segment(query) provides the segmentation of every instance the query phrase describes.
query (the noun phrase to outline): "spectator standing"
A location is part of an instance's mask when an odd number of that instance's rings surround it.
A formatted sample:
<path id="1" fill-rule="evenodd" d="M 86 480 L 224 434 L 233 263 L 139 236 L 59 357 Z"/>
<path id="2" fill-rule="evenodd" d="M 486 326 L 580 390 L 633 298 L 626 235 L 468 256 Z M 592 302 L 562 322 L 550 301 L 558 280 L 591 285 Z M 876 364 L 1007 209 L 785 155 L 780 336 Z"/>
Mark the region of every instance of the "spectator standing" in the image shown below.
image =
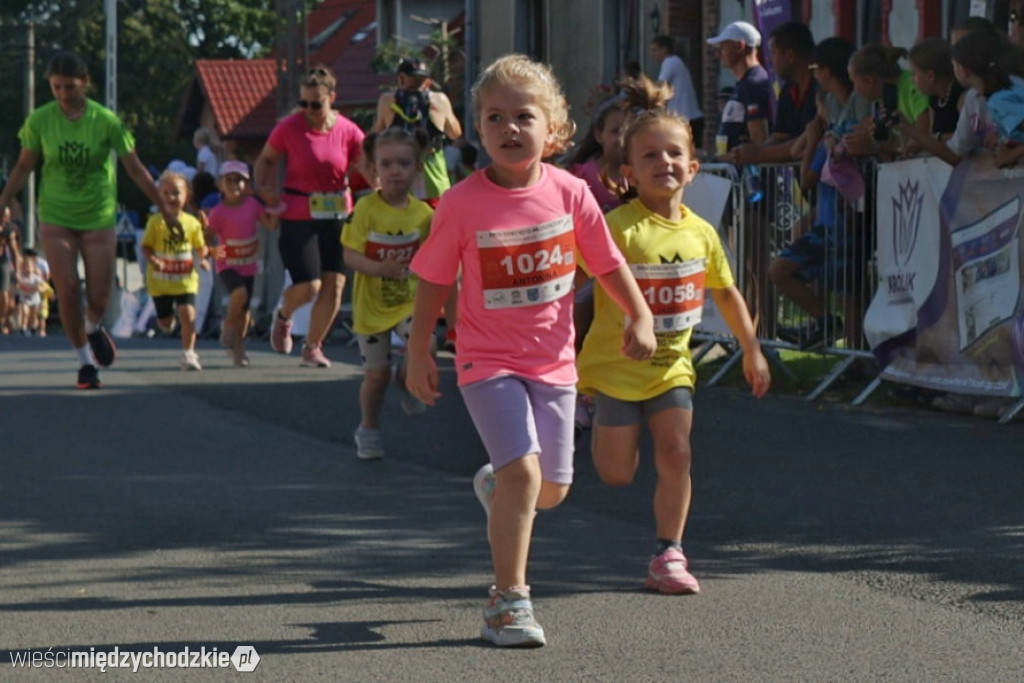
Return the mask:
<path id="1" fill-rule="evenodd" d="M 20 253 L 18 237 L 18 229 L 12 218 L 11 208 L 5 206 L 2 210 L 2 217 L 0 217 L 0 334 L 10 334 L 10 320 L 15 316 L 16 304 L 12 288 L 16 275 Z"/>
<path id="2" fill-rule="evenodd" d="M 757 50 L 761 43 L 761 35 L 754 25 L 740 21 L 729 24 L 716 36 L 706 41 L 717 48 L 722 63 L 737 79 L 733 92 L 723 108 L 718 134 L 727 138 L 727 151 L 746 143 L 762 144 L 768 139 L 770 130 L 769 118 L 771 114 L 771 86 L 768 72 L 759 62 Z M 734 157 L 729 154 L 719 155 L 719 161 L 732 161 Z"/>
<path id="3" fill-rule="evenodd" d="M 672 90 L 672 97 L 667 103 L 667 108 L 674 113 L 687 119 L 690 123 L 695 143 L 698 147 L 702 145 L 704 125 L 704 115 L 699 105 L 699 99 L 696 93 L 690 71 L 675 49 L 675 42 L 669 35 L 658 35 L 652 40 L 651 49 L 653 58 L 660 63 L 657 80 L 670 86 Z"/>
<path id="4" fill-rule="evenodd" d="M 317 65 L 300 80 L 299 110 L 280 121 L 273 130 L 254 167 L 254 184 L 268 209 L 280 212 L 279 251 L 292 283 L 283 293 L 281 306 L 274 312 L 271 334 L 271 346 L 277 353 L 290 354 L 293 348 L 291 315 L 301 306 L 313 302 L 308 331 L 302 350 L 301 366 L 324 368 L 331 366 L 321 347 L 340 309 L 345 279 L 340 238 L 343 223 L 353 207 L 348 181 L 349 172 L 361 159 L 364 134 L 356 124 L 333 109 L 336 81 L 333 71 L 324 65 Z M 283 158 L 285 163 L 283 188 L 277 187 L 277 168 Z"/>
<path id="5" fill-rule="evenodd" d="M 43 161 L 39 200 L 40 235 L 44 253 L 49 261 L 60 308 L 60 319 L 80 364 L 76 386 L 81 389 L 95 389 L 101 387 L 96 364 L 106 367 L 113 363 L 117 351 L 102 323 L 115 279 L 116 215 L 115 167 L 111 160 L 111 150 L 119 157 L 129 177 L 161 212 L 171 232 L 181 235 L 181 227 L 176 215 L 165 207 L 150 174 L 135 152 L 135 139 L 115 113 L 85 96 L 91 83 L 85 62 L 73 52 L 58 52 L 51 60 L 45 74 L 56 101 L 41 106 L 28 116 L 19 134 L 22 148 L 9 182 L 0 193 L 0 210 L 9 205 L 39 161 Z M 83 313 L 78 268 L 79 255 L 84 263 L 86 307 Z"/>
<path id="6" fill-rule="evenodd" d="M 219 174 L 220 161 L 219 161 L 221 145 L 215 133 L 207 128 L 200 128 L 195 131 L 193 138 L 193 144 L 197 152 L 195 168 L 197 172 L 206 172 L 216 179 Z M 198 203 L 200 197 L 195 199 Z"/>
<path id="7" fill-rule="evenodd" d="M 732 162 L 738 164 L 783 163 L 794 160 L 792 144 L 815 118 L 817 113 L 815 98 L 817 84 L 810 69 L 815 45 L 810 29 L 803 23 L 791 21 L 774 28 L 769 38 L 772 66 L 775 74 L 783 81 L 777 104 L 771 134 L 765 142 L 758 144 L 755 140 L 732 149 Z"/>

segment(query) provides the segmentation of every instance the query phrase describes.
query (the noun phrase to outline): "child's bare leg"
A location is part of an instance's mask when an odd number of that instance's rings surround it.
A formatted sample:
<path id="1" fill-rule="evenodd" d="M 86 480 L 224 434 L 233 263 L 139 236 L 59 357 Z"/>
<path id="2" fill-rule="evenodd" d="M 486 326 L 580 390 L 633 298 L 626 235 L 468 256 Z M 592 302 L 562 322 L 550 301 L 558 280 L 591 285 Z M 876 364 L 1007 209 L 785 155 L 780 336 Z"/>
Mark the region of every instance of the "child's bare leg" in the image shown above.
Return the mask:
<path id="1" fill-rule="evenodd" d="M 495 574 L 495 585 L 501 590 L 526 584 L 526 570 L 534 518 L 542 483 L 541 470 L 537 454 L 529 454 L 510 463 L 495 472 L 497 481 L 489 519 L 489 531 Z"/>
<path id="2" fill-rule="evenodd" d="M 379 419 L 387 388 L 391 379 L 391 366 L 365 369 L 363 381 L 360 388 L 359 400 L 362 417 L 361 427 L 365 429 L 379 429 Z"/>
<path id="3" fill-rule="evenodd" d="M 188 304 L 184 304 L 177 307 L 178 316 L 181 326 L 181 338 L 183 350 L 187 351 L 194 350 L 196 339 L 196 332 L 195 328 L 196 316 L 196 311 L 194 305 Z"/>
<path id="4" fill-rule="evenodd" d="M 595 423 L 593 427 L 591 451 L 594 464 L 601 481 L 609 486 L 626 486 L 632 483 L 639 464 L 638 442 L 641 428 L 640 424 L 624 426 L 611 426 Z"/>
<path id="5" fill-rule="evenodd" d="M 692 493 L 690 471 L 691 458 L 690 433 L 692 422 L 692 410 L 681 408 L 671 408 L 658 412 L 650 418 L 649 423 L 653 438 L 655 453 L 654 461 L 658 475 L 654 498 L 654 512 L 658 538 L 671 541 L 681 541 L 690 505 Z"/>
<path id="6" fill-rule="evenodd" d="M 236 336 L 244 336 L 244 322 L 247 314 L 246 305 L 248 297 L 245 287 L 236 287 L 231 293 L 229 297 L 227 310 L 225 316 L 227 325 L 235 332 Z"/>

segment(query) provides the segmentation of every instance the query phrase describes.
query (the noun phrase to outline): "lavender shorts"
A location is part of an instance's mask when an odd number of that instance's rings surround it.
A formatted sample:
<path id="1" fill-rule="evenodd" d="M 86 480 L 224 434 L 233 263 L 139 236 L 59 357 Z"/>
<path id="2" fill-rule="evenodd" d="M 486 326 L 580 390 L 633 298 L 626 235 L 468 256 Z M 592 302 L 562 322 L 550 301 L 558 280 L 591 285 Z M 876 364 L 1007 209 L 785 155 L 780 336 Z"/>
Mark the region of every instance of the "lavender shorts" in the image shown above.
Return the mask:
<path id="1" fill-rule="evenodd" d="M 571 484 L 573 472 L 574 436 L 574 418 L 576 391 L 575 386 L 554 386 L 514 376 L 501 376 L 465 385 L 460 388 L 467 408 L 495 470 L 531 453 L 538 453 L 543 480 L 558 484 Z"/>

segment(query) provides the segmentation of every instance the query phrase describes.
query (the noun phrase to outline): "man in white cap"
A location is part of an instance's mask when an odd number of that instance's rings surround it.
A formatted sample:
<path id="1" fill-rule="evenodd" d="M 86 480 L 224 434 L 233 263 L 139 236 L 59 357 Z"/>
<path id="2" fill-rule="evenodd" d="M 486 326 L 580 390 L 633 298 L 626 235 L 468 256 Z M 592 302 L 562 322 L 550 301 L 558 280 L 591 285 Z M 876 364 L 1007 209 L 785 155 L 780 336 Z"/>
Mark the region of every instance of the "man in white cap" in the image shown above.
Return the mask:
<path id="1" fill-rule="evenodd" d="M 717 46 L 723 66 L 733 73 L 737 80 L 734 92 L 723 110 L 718 135 L 728 138 L 727 153 L 718 158 L 723 161 L 736 162 L 732 150 L 746 143 L 762 144 L 769 138 L 769 119 L 771 108 L 771 86 L 768 73 L 759 61 L 757 50 L 761 43 L 761 35 L 755 27 L 747 22 L 738 21 L 729 24 L 716 36 L 707 40 L 708 44 Z"/>

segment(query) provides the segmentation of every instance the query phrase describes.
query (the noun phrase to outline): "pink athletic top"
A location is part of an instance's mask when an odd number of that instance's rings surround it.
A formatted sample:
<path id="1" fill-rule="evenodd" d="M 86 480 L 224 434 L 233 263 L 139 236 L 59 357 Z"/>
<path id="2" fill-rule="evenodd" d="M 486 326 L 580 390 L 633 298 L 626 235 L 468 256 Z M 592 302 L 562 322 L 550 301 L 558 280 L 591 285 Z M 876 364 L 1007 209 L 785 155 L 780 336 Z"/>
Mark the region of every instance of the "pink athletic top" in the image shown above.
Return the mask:
<path id="1" fill-rule="evenodd" d="M 343 193 L 347 212 L 352 210 L 352 198 L 348 190 L 347 175 L 351 162 L 360 156 L 364 134 L 357 124 L 337 113 L 335 124 L 327 131 L 316 131 L 310 128 L 302 112 L 297 112 L 280 121 L 272 131 L 268 139 L 270 147 L 286 156 L 285 176 L 282 197 L 287 207 L 281 217 L 287 220 L 310 220 L 310 193 Z"/>
<path id="2" fill-rule="evenodd" d="M 625 262 L 612 240 L 602 213 L 584 181 L 545 163 L 540 180 L 529 188 L 505 189 L 488 180 L 485 170 L 477 171 L 442 195 L 433 219 L 430 235 L 411 263 L 412 270 L 423 280 L 444 285 L 454 284 L 462 268 L 458 308 L 456 368 L 459 386 L 502 375 L 515 375 L 553 385 L 566 386 L 576 383 L 573 322 L 573 279 L 579 252 L 594 275 L 603 275 L 620 267 Z"/>
<path id="3" fill-rule="evenodd" d="M 603 212 L 607 213 L 621 205 L 622 201 L 620 197 L 610 191 L 601 179 L 600 169 L 597 164 L 595 159 L 591 159 L 583 163 L 575 165 L 571 170 L 572 174 L 585 180 Z"/>
<path id="4" fill-rule="evenodd" d="M 228 206 L 223 201 L 213 208 L 208 218 L 209 230 L 217 236 L 217 243 L 226 247 L 227 253 L 225 258 L 215 258 L 215 268 L 218 273 L 226 269 L 233 269 L 243 276 L 253 276 L 257 274 L 259 266 L 258 222 L 264 211 L 263 206 L 255 198 L 248 196 L 239 206 Z"/>

